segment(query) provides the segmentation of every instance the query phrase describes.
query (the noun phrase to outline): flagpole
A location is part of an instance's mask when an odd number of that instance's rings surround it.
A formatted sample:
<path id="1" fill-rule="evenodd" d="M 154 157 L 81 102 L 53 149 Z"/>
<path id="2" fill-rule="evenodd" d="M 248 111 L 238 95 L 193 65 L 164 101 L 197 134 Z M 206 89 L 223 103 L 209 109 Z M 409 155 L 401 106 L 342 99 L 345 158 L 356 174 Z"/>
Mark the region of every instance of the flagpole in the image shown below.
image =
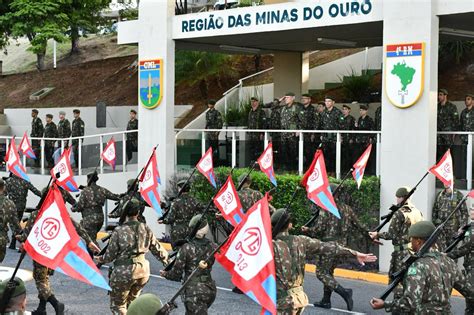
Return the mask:
<path id="1" fill-rule="evenodd" d="M 283 221 L 283 216 L 284 218 L 283 214 L 276 223 L 274 228 L 272 228 L 272 238 L 275 238 L 283 227 L 282 225 L 286 222 Z M 291 198 L 285 209 L 285 213 L 287 213 L 298 192 L 300 188 L 300 186 L 296 186 Z"/>
<path id="2" fill-rule="evenodd" d="M 0 301 L 0 314 L 4 313 L 16 287 L 16 284 L 14 280 L 16 275 L 23 260 L 27 252 L 23 249 L 20 256 L 12 275 L 10 279 L 7 284 L 7 286 L 4 291 Z M 48 189 L 43 193 L 39 203 L 36 208 L 37 208 L 38 212 L 41 208 L 48 194 L 49 188 L 53 180 L 51 175 L 47 186 Z M 58 172 L 56 176 L 57 179 L 60 175 Z M 12 237 L 16 237 L 13 234 Z"/>
<path id="3" fill-rule="evenodd" d="M 236 189 L 238 192 L 241 189 L 247 179 L 253 171 L 254 171 L 255 167 L 258 163 L 259 162 L 255 161 L 250 165 L 252 165 L 250 169 L 247 173 L 246 175 L 243 179 L 239 184 Z"/>

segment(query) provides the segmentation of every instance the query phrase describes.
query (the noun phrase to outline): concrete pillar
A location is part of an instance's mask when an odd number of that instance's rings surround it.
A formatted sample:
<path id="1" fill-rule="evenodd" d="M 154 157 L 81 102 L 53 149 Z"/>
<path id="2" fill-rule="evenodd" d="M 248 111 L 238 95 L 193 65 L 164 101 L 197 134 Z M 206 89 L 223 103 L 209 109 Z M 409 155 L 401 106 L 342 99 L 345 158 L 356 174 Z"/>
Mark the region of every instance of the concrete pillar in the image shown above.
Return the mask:
<path id="1" fill-rule="evenodd" d="M 396 202 L 395 191 L 400 186 L 406 185 L 411 186 L 415 185 L 428 169 L 435 163 L 436 153 L 437 78 L 438 64 L 439 20 L 435 13 L 435 1 L 405 1 L 403 5 L 396 1 L 385 1 L 383 6 L 384 18 L 383 41 L 384 47 L 389 44 L 395 44 L 419 42 L 425 42 L 424 71 L 424 91 L 418 101 L 411 107 L 403 109 L 394 106 L 387 97 L 386 90 L 382 94 L 382 129 L 381 162 L 381 215 L 386 214 L 390 205 Z M 424 182 L 420 185 L 412 198 L 413 203 L 420 209 L 426 219 L 431 219 L 431 209 L 435 198 L 434 175 L 428 175 Z M 380 246 L 380 271 L 388 271 L 391 252 L 394 250 L 389 241 L 385 241 L 385 246 Z M 382 85 L 385 89 L 386 74 L 392 70 L 386 68 Z"/>
<path id="2" fill-rule="evenodd" d="M 274 54 L 274 97 L 280 97 L 289 91 L 294 92 L 298 101 L 302 93 L 308 93 L 309 75 L 309 53 L 278 52 Z"/>

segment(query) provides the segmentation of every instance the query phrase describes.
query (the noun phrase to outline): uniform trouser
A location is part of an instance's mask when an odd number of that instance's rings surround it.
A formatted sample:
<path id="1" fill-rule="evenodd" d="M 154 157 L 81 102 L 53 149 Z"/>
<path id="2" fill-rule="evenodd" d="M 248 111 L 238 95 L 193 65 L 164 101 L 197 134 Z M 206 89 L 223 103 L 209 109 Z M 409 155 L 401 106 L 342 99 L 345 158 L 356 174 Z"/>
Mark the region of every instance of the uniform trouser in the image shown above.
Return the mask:
<path id="1" fill-rule="evenodd" d="M 281 134 L 277 133 L 272 133 L 271 136 L 272 145 L 273 149 L 273 153 L 274 169 L 278 169 L 281 168 L 282 163 L 281 162 Z"/>
<path id="2" fill-rule="evenodd" d="M 79 151 L 78 153 L 79 148 L 78 143 L 74 143 L 74 141 L 73 140 L 72 146 L 72 150 L 74 158 L 75 165 L 78 169 L 79 165 Z"/>
<path id="3" fill-rule="evenodd" d="M 97 238 L 97 234 L 100 230 L 102 228 L 103 222 L 103 217 L 102 220 L 97 220 L 94 218 L 84 217 L 81 221 L 80 223 L 86 232 L 94 242 Z"/>
<path id="4" fill-rule="evenodd" d="M 137 152 L 137 146 L 135 141 L 133 140 L 127 140 L 126 145 L 127 162 L 131 160 L 133 156 L 133 152 Z"/>
<path id="5" fill-rule="evenodd" d="M 330 172 L 335 173 L 336 169 L 336 143 L 334 142 L 323 142 L 323 150 L 326 168 L 327 172 Z"/>
<path id="6" fill-rule="evenodd" d="M 213 303 L 216 297 L 216 288 L 215 283 L 213 280 L 210 282 L 202 283 L 202 282 L 195 284 L 190 284 L 185 291 L 183 296 L 183 300 L 186 310 L 186 315 L 203 315 L 207 314 L 208 309 Z"/>
<path id="7" fill-rule="evenodd" d="M 124 315 L 127 313 L 127 308 L 129 304 L 139 296 L 143 288 L 149 280 L 149 276 L 137 279 L 129 279 L 124 277 L 119 274 L 115 274 L 113 270 L 110 277 L 110 286 L 112 290 L 110 293 L 110 308 L 113 314 L 117 314 Z"/>
<path id="8" fill-rule="evenodd" d="M 354 144 L 347 142 L 345 142 L 341 144 L 341 170 L 342 174 L 347 173 L 345 172 L 349 171 L 352 166 L 356 161 L 357 157 L 356 156 L 357 152 L 354 152 Z"/>
<path id="9" fill-rule="evenodd" d="M 33 276 L 38 293 L 38 298 L 41 300 L 47 300 L 53 293 L 52 289 L 50 284 L 49 277 L 51 270 L 44 266 L 34 261 L 33 262 Z"/>
<path id="10" fill-rule="evenodd" d="M 304 137 L 304 142 L 303 146 L 304 150 L 303 151 L 304 157 L 304 161 L 303 166 L 305 171 L 310 165 L 314 157 L 314 154 L 317 148 L 314 141 L 311 141 L 311 135 L 309 134 L 305 134 Z"/>
<path id="11" fill-rule="evenodd" d="M 388 274 L 391 281 L 394 274 L 399 271 L 404 267 L 403 261 L 405 257 L 409 254 L 409 251 L 406 249 L 402 250 L 396 250 L 392 252 L 389 270 Z M 398 285 L 394 290 L 394 299 L 400 298 L 403 294 L 403 290 L 401 285 Z"/>
<path id="12" fill-rule="evenodd" d="M 298 138 L 295 136 L 291 136 L 287 135 L 282 137 L 281 148 L 281 158 L 284 168 L 289 171 L 298 170 Z"/>
<path id="13" fill-rule="evenodd" d="M 32 149 L 36 157 L 35 161 L 34 159 L 34 164 L 36 167 L 40 166 L 41 154 L 40 144 L 40 140 L 32 140 L 31 143 Z"/>
<path id="14" fill-rule="evenodd" d="M 304 292 L 301 286 L 301 290 L 298 292 L 290 292 L 285 295 L 287 296 L 281 296 L 277 292 L 277 314 L 286 315 L 298 315 L 303 313 L 305 307 L 308 303 L 308 297 Z"/>
<path id="15" fill-rule="evenodd" d="M 45 159 L 49 166 L 52 165 L 54 165 L 53 152 L 54 154 L 54 145 L 45 145 L 44 151 L 45 155 Z"/>
<path id="16" fill-rule="evenodd" d="M 8 238 L 6 237 L 0 237 L 0 263 L 3 262 L 4 258 L 5 258 L 7 245 L 8 241 Z"/>
<path id="17" fill-rule="evenodd" d="M 338 259 L 332 256 L 326 255 L 320 255 L 316 264 L 317 268 L 316 269 L 316 275 L 319 280 L 327 287 L 334 291 L 339 284 L 334 277 L 334 270 L 338 264 Z"/>
<path id="18" fill-rule="evenodd" d="M 260 134 L 253 134 L 248 141 L 248 147 L 249 157 L 251 162 L 256 161 L 263 151 L 264 149 L 263 144 L 264 142 L 258 137 L 262 134 L 258 133 Z"/>
<path id="19" fill-rule="evenodd" d="M 468 315 L 473 315 L 474 313 L 474 293 L 470 295 L 472 296 L 465 296 L 466 302 L 466 307 L 465 314 Z M 466 282 L 471 285 L 470 286 L 470 290 L 474 290 L 474 267 L 473 267 L 468 270 L 466 270 Z"/>

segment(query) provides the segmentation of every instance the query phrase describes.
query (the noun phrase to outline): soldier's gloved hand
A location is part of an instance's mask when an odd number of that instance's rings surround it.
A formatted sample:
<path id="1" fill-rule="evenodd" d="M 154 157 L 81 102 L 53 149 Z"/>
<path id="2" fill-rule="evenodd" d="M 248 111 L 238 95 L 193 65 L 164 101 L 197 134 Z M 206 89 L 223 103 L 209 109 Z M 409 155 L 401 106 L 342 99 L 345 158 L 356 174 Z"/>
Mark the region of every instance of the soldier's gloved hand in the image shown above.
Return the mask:
<path id="1" fill-rule="evenodd" d="M 202 269 L 203 269 L 203 270 L 208 268 L 208 264 L 203 260 L 202 259 L 199 263 L 199 268 Z"/>

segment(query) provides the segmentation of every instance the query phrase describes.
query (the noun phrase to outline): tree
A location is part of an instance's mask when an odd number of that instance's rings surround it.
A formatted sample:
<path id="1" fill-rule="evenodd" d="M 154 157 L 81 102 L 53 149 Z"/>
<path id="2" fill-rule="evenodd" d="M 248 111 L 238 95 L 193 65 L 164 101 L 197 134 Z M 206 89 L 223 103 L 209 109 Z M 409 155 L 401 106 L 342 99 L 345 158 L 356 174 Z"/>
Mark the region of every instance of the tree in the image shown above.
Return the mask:
<path id="1" fill-rule="evenodd" d="M 64 35 L 66 30 L 66 26 L 67 16 L 61 12 L 61 6 L 67 0 L 14 0 L 9 4 L 10 11 L 2 17 L 3 25 L 7 26 L 13 38 L 23 37 L 27 37 L 30 43 L 29 50 L 37 55 L 37 66 L 42 71 L 45 67 L 44 61 L 48 39 L 53 39 L 61 43 L 65 39 Z"/>
<path id="2" fill-rule="evenodd" d="M 88 33 L 96 33 L 99 25 L 103 20 L 100 14 L 102 11 L 110 5 L 111 0 L 67 0 L 62 7 L 62 11 L 67 15 L 67 22 L 69 29 L 67 32 L 71 42 L 71 48 L 70 55 L 79 52 L 79 47 L 78 45 L 80 37 Z"/>

